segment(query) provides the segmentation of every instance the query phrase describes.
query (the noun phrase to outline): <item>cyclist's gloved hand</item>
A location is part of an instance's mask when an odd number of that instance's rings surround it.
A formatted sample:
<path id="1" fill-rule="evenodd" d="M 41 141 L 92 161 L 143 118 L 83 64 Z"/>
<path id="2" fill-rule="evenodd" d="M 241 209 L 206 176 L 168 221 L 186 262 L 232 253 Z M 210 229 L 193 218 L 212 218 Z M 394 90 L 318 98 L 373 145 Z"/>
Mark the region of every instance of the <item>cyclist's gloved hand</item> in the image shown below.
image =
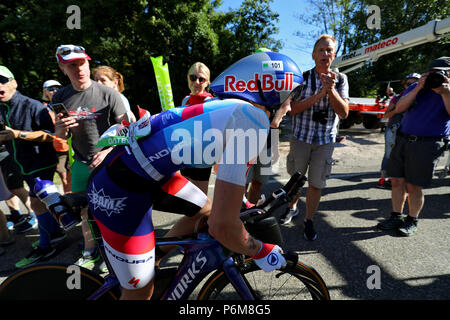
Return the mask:
<path id="1" fill-rule="evenodd" d="M 277 245 L 269 244 L 261 242 L 261 248 L 256 255 L 252 257 L 258 266 L 259 267 L 266 272 L 270 272 L 283 266 L 286 266 L 286 261 L 282 254 L 282 249 Z"/>

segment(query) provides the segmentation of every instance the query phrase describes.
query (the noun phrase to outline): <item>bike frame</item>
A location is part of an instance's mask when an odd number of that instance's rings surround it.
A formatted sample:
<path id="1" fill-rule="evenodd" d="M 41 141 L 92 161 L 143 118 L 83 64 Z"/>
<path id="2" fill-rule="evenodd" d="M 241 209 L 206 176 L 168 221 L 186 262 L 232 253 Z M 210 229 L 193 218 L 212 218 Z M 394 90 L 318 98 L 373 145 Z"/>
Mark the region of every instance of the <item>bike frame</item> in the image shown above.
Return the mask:
<path id="1" fill-rule="evenodd" d="M 226 253 L 221 244 L 207 233 L 199 233 L 196 239 L 163 238 L 155 239 L 156 246 L 173 245 L 184 247 L 184 256 L 179 266 L 176 274 L 170 285 L 160 300 L 186 300 L 193 291 L 198 285 L 211 271 L 222 270 L 225 274 L 237 292 L 243 300 L 254 300 L 255 298 L 238 269 L 232 257 Z M 296 172 L 285 186 L 273 192 L 271 196 L 264 203 L 249 210 L 244 213 L 251 217 L 250 212 L 259 212 L 259 219 L 263 218 L 284 203 L 290 202 L 292 198 L 305 183 L 306 179 L 300 172 Z M 100 251 L 111 274 L 105 277 L 105 283 L 95 292 L 90 296 L 88 300 L 94 300 L 100 298 L 104 293 L 118 285 L 120 285 L 107 258 L 101 236 L 94 236 L 99 243 Z M 268 210 L 264 209 L 267 205 L 272 205 Z M 93 231 L 94 235 L 97 233 Z"/>
<path id="2" fill-rule="evenodd" d="M 173 245 L 181 246 L 184 250 L 184 256 L 178 268 L 177 273 L 160 300 L 187 300 L 189 296 L 199 284 L 204 279 L 213 271 L 222 270 L 226 275 L 237 292 L 243 300 L 254 300 L 254 297 L 246 284 L 235 263 L 232 257 L 226 254 L 223 248 L 218 241 L 211 237 L 206 233 L 200 233 L 197 239 L 177 240 L 166 239 L 164 238 L 156 239 L 156 246 Z M 113 272 L 105 277 L 105 283 L 88 298 L 88 300 L 97 300 L 108 291 L 116 286 L 120 286 L 119 281 L 108 264 L 108 269 Z M 100 248 L 102 254 L 105 258 L 104 246 L 101 243 Z M 106 258 L 105 263 L 110 264 Z"/>

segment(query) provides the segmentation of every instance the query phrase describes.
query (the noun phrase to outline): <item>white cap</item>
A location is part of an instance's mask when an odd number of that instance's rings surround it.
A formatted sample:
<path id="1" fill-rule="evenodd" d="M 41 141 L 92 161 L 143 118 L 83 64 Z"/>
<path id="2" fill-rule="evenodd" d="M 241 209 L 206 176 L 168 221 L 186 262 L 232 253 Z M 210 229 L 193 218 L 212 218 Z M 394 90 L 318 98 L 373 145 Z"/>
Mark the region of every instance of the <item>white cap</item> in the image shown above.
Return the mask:
<path id="1" fill-rule="evenodd" d="M 61 83 L 55 80 L 48 80 L 44 82 L 43 87 L 44 89 L 49 87 L 58 86 L 62 87 Z"/>

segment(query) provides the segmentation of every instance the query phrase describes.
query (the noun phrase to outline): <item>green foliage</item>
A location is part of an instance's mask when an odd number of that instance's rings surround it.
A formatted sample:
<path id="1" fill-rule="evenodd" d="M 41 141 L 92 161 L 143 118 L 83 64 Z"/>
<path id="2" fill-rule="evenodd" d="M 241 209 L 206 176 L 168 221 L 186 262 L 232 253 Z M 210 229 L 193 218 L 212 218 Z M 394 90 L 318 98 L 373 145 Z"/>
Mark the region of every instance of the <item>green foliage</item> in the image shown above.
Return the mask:
<path id="1" fill-rule="evenodd" d="M 124 75 L 126 89 L 124 93 L 128 98 L 132 106 L 139 105 L 155 113 L 161 111 L 153 68 L 150 60 L 151 56 L 163 56 L 169 67 L 175 104 L 179 104 L 184 96 L 189 93 L 186 77 L 187 70 L 194 62 L 201 61 L 210 67 L 213 79 L 230 64 L 263 46 L 276 50 L 282 45 L 271 37 L 278 31 L 274 25 L 279 16 L 268 7 L 273 0 L 246 0 L 239 9 L 224 13 L 217 11 L 222 1 L 196 0 L 134 0 L 130 1 L 114 0 L 81 1 L 65 0 L 56 1 L 44 0 L 4 0 L 0 5 L 0 43 L 1 49 L 0 64 L 9 66 L 18 81 L 21 92 L 39 100 L 41 94 L 42 84 L 47 79 L 56 79 L 67 85 L 69 80 L 59 70 L 54 56 L 57 47 L 61 44 L 76 44 L 84 46 L 92 59 L 91 66 L 110 65 Z M 75 3 L 81 10 L 81 29 L 68 30 L 66 23 L 71 14 L 66 12 L 67 8 Z"/>
<path id="2" fill-rule="evenodd" d="M 335 35 L 339 43 L 340 54 L 344 54 L 370 44 L 374 44 L 379 41 L 421 26 L 435 19 L 443 19 L 450 16 L 450 7 L 447 0 L 399 0 L 395 1 L 387 0 L 309 0 L 311 10 L 298 17 L 302 21 L 313 25 L 317 27 L 310 33 L 296 32 L 300 36 L 315 39 L 319 33 L 329 33 Z M 382 56 L 375 62 L 367 65 L 348 74 L 350 86 L 350 96 L 376 96 L 377 92 L 384 92 L 389 81 L 402 79 L 406 75 L 413 72 L 421 73 L 426 71 L 427 66 L 431 60 L 441 56 L 450 55 L 450 36 L 436 42 L 424 44 L 408 49 Z M 381 10 L 381 30 L 368 30 L 366 23 L 369 16 L 366 9 L 371 5 L 378 5 Z M 401 92 L 402 88 L 399 81 L 392 84 L 396 92 Z"/>

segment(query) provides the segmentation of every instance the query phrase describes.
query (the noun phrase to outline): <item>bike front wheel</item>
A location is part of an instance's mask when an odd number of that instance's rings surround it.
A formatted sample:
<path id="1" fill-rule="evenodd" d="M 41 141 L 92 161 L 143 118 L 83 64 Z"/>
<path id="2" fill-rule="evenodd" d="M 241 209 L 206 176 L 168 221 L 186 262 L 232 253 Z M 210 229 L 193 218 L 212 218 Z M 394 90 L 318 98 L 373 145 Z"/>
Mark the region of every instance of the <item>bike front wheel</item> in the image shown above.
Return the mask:
<path id="1" fill-rule="evenodd" d="M 18 271 L 6 279 L 0 286 L 0 300 L 86 300 L 103 285 L 104 279 L 99 275 L 87 269 L 81 267 L 71 270 L 68 265 L 48 264 L 30 266 Z M 120 294 L 118 287 L 104 293 L 99 299 L 102 300 L 117 300 Z"/>
<path id="2" fill-rule="evenodd" d="M 239 265 L 240 272 L 253 294 L 257 300 L 330 300 L 329 293 L 325 283 L 319 274 L 311 267 L 299 262 L 288 261 L 287 267 L 267 273 L 260 269 L 252 259 L 249 259 Z M 200 300 L 242 300 L 223 271 L 218 271 L 210 277 L 201 290 L 197 298 Z"/>

